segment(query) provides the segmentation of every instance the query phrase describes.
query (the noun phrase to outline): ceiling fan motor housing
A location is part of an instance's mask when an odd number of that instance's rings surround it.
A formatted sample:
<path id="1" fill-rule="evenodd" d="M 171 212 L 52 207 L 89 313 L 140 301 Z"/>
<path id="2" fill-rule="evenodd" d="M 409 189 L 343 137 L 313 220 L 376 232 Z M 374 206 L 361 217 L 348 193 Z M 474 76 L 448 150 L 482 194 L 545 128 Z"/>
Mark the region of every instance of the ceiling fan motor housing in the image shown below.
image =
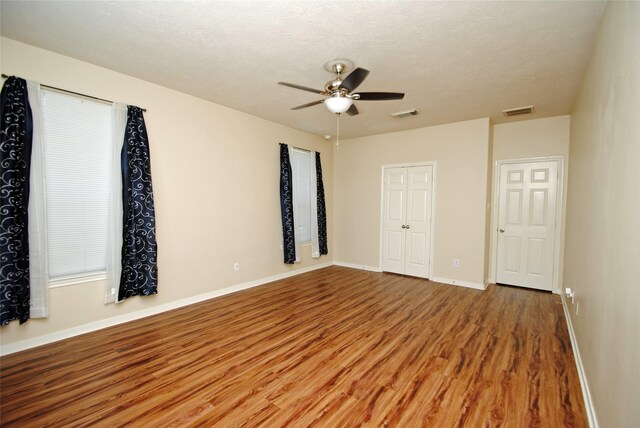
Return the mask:
<path id="1" fill-rule="evenodd" d="M 332 68 L 336 74 L 336 78 L 327 82 L 325 85 L 325 91 L 332 95 L 337 95 L 344 96 L 349 92 L 343 88 L 341 89 L 342 82 L 343 82 L 341 74 L 345 69 L 345 65 L 341 63 L 334 63 Z"/>
<path id="2" fill-rule="evenodd" d="M 325 90 L 328 94 L 332 94 L 332 95 L 337 92 L 344 92 L 345 95 L 348 92 L 345 90 L 340 88 L 341 83 L 342 85 L 342 80 L 338 79 L 334 79 L 336 80 L 331 80 L 326 83 L 325 86 Z"/>

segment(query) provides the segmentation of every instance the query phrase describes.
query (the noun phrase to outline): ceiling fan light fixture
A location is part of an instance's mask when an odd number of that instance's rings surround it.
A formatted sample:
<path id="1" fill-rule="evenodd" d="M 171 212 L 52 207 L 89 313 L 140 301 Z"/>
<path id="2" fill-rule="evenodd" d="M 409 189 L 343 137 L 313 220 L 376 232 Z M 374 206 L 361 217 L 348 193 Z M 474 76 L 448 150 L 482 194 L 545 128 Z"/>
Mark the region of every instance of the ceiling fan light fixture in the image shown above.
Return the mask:
<path id="1" fill-rule="evenodd" d="M 353 103 L 353 101 L 350 97 L 342 96 L 339 94 L 330 97 L 324 100 L 324 103 L 328 110 L 334 113 L 342 113 L 346 112 L 350 108 Z"/>

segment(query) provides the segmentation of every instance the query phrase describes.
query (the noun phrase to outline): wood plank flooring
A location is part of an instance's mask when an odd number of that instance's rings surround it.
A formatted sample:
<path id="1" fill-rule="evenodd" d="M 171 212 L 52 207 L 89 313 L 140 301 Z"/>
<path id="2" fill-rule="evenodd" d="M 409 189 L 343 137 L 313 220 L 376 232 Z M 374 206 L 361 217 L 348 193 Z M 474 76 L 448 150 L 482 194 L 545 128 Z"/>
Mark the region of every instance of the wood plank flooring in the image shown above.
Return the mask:
<path id="1" fill-rule="evenodd" d="M 548 293 L 492 285 L 484 292 L 394 275 L 361 271 L 334 266 L 133 322 L 3 357 L 0 372 L 0 419 L 2 427 L 60 427 L 95 426 L 164 427 L 200 426 L 213 427 L 347 427 L 370 426 L 417 427 L 587 427 L 579 382 L 559 297 Z"/>

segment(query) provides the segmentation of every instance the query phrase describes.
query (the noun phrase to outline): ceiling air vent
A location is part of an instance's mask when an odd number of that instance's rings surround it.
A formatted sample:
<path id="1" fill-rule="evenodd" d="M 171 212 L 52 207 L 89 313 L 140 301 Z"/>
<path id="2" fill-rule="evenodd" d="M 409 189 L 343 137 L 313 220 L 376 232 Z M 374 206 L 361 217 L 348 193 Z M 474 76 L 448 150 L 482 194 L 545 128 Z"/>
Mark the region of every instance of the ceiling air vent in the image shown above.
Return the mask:
<path id="1" fill-rule="evenodd" d="M 394 117 L 401 118 L 410 116 L 414 116 L 418 114 L 418 111 L 415 109 L 411 109 L 413 110 L 400 111 L 400 112 L 393 113 L 390 115 Z"/>
<path id="2" fill-rule="evenodd" d="M 520 115 L 533 114 L 534 112 L 534 106 L 532 105 L 528 106 L 516 108 L 511 109 L 503 110 L 504 115 L 507 117 L 516 116 Z"/>

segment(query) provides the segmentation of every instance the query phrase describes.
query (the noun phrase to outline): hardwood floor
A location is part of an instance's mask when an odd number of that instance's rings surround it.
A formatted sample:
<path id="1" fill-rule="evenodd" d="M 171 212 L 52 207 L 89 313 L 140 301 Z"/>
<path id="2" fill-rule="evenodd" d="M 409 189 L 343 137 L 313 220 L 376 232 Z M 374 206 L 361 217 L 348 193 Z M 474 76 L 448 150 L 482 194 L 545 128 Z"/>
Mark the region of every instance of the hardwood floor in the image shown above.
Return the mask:
<path id="1" fill-rule="evenodd" d="M 548 293 L 493 285 L 484 292 L 389 274 L 372 273 L 334 266 L 227 296 L 1 358 L 0 413 L 2 427 L 91 426 L 341 427 L 371 426 L 496 427 L 587 427 L 579 382 L 559 297 Z"/>

